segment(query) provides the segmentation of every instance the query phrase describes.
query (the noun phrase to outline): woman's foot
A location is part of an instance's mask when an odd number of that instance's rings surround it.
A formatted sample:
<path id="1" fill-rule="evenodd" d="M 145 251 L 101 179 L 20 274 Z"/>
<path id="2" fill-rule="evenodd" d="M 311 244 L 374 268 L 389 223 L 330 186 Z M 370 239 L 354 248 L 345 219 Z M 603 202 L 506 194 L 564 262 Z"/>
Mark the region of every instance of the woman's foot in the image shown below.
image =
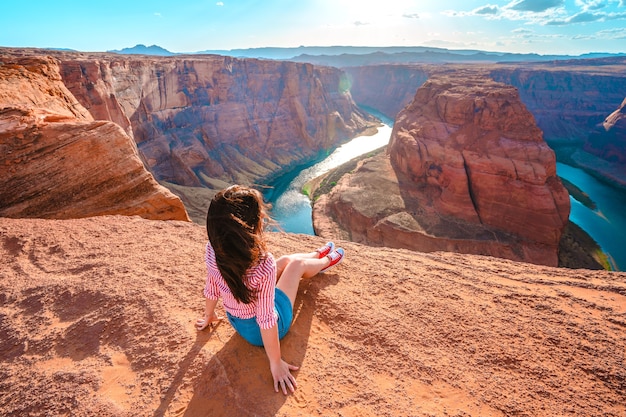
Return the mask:
<path id="1" fill-rule="evenodd" d="M 328 270 L 332 267 L 342 262 L 342 261 L 344 257 L 345 253 L 343 248 L 337 248 L 331 252 L 327 255 L 326 255 L 329 259 L 330 260 L 330 264 L 320 271 L 320 273 L 326 272 Z"/>
<path id="2" fill-rule="evenodd" d="M 316 251 L 318 254 L 318 258 L 320 259 L 326 256 L 334 250 L 335 246 L 333 242 L 329 242 L 323 246 L 317 249 Z"/>

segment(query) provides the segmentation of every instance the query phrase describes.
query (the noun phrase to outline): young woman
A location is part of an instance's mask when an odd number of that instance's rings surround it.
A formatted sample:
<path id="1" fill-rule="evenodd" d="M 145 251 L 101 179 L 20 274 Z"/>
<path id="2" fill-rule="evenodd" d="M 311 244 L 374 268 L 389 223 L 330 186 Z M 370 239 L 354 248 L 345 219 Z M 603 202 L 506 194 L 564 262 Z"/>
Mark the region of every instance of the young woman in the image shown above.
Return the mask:
<path id="1" fill-rule="evenodd" d="M 217 193 L 210 203 L 207 216 L 207 226 L 208 240 L 205 257 L 208 272 L 204 292 L 206 305 L 204 317 L 196 321 L 197 330 L 202 330 L 212 323 L 221 320 L 214 311 L 217 303 L 221 297 L 229 321 L 238 333 L 251 344 L 264 347 L 269 360 L 275 391 L 282 390 L 286 396 L 288 388 L 293 393 L 297 385 L 291 372 L 299 368 L 282 360 L 279 340 L 288 332 L 293 316 L 293 308 L 299 284 L 301 278 L 308 278 L 325 271 L 341 262 L 344 256 L 344 249 L 336 248 L 331 242 L 313 252 L 288 255 L 275 259 L 267 248 L 263 233 L 265 224 L 269 218 L 260 192 L 237 184 Z"/>

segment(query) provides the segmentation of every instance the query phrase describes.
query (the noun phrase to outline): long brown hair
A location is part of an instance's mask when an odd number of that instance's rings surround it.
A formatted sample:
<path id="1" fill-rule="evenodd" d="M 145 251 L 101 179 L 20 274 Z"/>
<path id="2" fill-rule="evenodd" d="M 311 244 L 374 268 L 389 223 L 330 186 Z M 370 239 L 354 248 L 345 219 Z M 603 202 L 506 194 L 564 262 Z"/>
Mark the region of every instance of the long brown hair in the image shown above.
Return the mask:
<path id="1" fill-rule="evenodd" d="M 215 252 L 217 267 L 236 300 L 246 304 L 252 302 L 255 297 L 254 291 L 247 286 L 246 277 L 247 270 L 265 256 L 267 252 L 263 235 L 264 223 L 269 218 L 265 204 L 259 191 L 240 185 L 234 185 L 217 193 L 213 198 L 208 209 L 206 226 L 209 240 Z"/>

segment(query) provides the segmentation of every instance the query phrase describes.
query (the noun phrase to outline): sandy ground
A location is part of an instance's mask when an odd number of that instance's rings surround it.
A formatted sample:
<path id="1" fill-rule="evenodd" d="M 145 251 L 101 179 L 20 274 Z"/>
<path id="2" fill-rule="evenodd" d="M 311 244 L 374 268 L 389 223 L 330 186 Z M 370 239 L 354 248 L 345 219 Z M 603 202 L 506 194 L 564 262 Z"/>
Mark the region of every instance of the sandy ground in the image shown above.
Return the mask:
<path id="1" fill-rule="evenodd" d="M 282 343 L 284 359 L 302 367 L 296 374 L 299 389 L 292 395 L 274 394 L 264 349 L 247 345 L 225 321 L 210 331 L 197 332 L 192 324 L 202 312 L 204 228 L 185 222 L 148 221 L 135 217 L 110 216 L 75 220 L 0 220 L 0 416 L 387 416 L 626 416 L 626 273 L 551 268 L 479 256 L 439 253 L 427 254 L 339 242 L 347 251 L 346 261 L 328 273 L 303 281 L 297 301 L 293 327 Z M 312 249 L 324 243 L 319 237 L 288 234 L 269 234 L 270 248 L 275 256 Z"/>

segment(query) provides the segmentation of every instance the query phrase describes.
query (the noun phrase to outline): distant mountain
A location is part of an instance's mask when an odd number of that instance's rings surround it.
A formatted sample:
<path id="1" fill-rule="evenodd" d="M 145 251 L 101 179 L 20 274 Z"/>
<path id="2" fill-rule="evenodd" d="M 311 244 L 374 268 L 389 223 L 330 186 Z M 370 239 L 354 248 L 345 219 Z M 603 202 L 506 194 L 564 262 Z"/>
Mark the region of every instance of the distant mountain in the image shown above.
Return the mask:
<path id="1" fill-rule="evenodd" d="M 285 60 L 342 67 L 389 63 L 434 63 L 457 62 L 530 62 L 581 59 L 621 56 L 626 54 L 596 53 L 590 53 L 578 56 L 568 55 L 541 55 L 532 53 L 526 54 L 472 50 L 454 50 L 432 47 L 363 47 L 345 46 L 311 47 L 300 46 L 295 48 L 276 48 L 272 47 L 226 50 L 209 50 L 196 52 L 200 54 L 213 54 L 230 56 L 242 58 L 253 58 Z"/>
<path id="2" fill-rule="evenodd" d="M 66 52 L 77 52 L 77 50 L 68 48 L 43 48 L 41 49 L 46 49 L 50 50 Z"/>
<path id="3" fill-rule="evenodd" d="M 472 50 L 453 50 L 444 48 L 416 46 L 412 47 L 368 47 L 346 46 L 301 46 L 299 47 L 267 47 L 243 49 L 221 50 L 207 50 L 188 53 L 192 54 L 206 54 L 228 56 L 240 58 L 251 58 L 296 61 L 328 66 L 345 67 L 391 63 L 397 64 L 420 63 L 488 62 L 530 62 L 571 60 L 620 56 L 626 56 L 626 54 L 616 54 L 596 52 L 577 56 L 569 55 L 542 55 L 531 53 L 526 54 Z M 148 46 L 139 44 L 134 47 L 107 51 L 113 53 L 164 56 L 179 55 L 156 45 Z"/>
<path id="4" fill-rule="evenodd" d="M 443 48 L 429 47 L 367 47 L 345 46 L 330 46 L 326 47 L 306 46 L 298 47 L 267 47 L 243 49 L 223 50 L 208 50 L 197 52 L 199 54 L 211 54 L 222 55 L 245 58 L 261 58 L 268 59 L 287 60 L 298 56 L 305 55 L 320 56 L 325 55 L 332 56 L 349 54 L 350 55 L 363 55 L 375 53 L 409 53 L 432 52 L 448 52 L 448 50 Z M 462 55 L 477 53 L 483 51 L 471 50 L 456 50 L 455 53 Z"/>
<path id="5" fill-rule="evenodd" d="M 153 45 L 148 47 L 142 44 L 139 44 L 131 48 L 124 48 L 120 50 L 110 50 L 106 52 L 121 54 L 134 55 L 145 55 L 168 56 L 172 56 L 177 54 L 173 53 L 157 45 Z"/>

